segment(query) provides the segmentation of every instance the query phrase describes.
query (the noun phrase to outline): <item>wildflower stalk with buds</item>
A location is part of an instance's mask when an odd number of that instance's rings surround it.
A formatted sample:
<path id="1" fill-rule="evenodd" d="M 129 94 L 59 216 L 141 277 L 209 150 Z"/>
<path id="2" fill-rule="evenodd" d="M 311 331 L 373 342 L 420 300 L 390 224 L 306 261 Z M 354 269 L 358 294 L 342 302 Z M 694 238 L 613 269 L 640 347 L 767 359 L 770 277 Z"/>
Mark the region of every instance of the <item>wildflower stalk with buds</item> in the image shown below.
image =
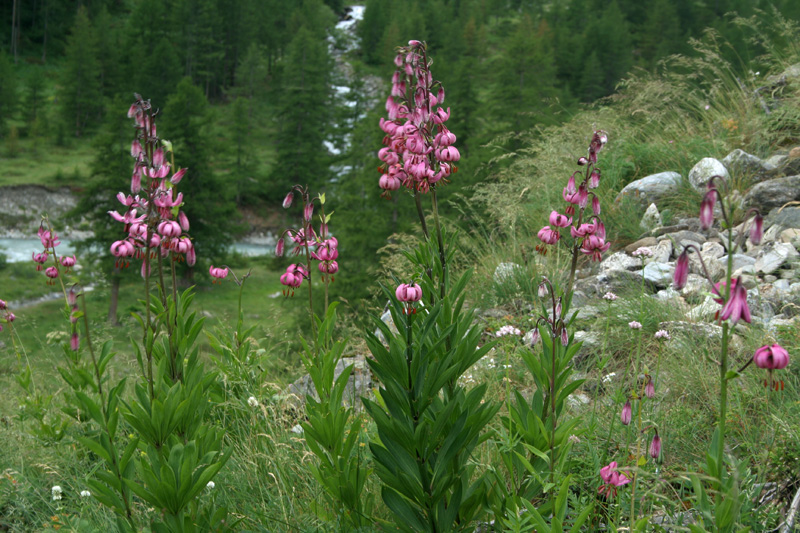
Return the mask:
<path id="1" fill-rule="evenodd" d="M 751 317 L 747 299 L 747 292 L 740 278 L 733 278 L 733 255 L 743 243 L 746 234 L 743 230 L 735 239 L 729 206 L 726 202 L 723 193 L 727 194 L 728 185 L 724 178 L 714 175 L 709 181 L 700 207 L 700 222 L 703 229 L 709 229 L 714 223 L 714 211 L 718 202 L 726 232 L 727 265 L 724 280 L 716 284 L 709 274 L 699 250 L 695 250 L 716 302 L 722 306 L 715 317 L 722 330 L 720 361 L 710 361 L 718 366 L 720 391 L 718 422 L 712 440 L 711 449 L 707 456 L 707 471 L 714 480 L 713 487 L 716 493 L 714 499 L 714 517 L 717 522 L 735 523 L 741 508 L 741 493 L 738 487 L 738 476 L 727 476 L 725 449 L 729 382 L 737 377 L 754 361 L 758 367 L 764 364 L 764 352 L 761 348 L 738 370 L 729 369 L 729 353 L 731 327 L 741 320 L 750 323 Z M 674 276 L 674 285 L 678 290 L 686 283 L 689 263 L 688 252 L 695 246 L 686 246 L 677 261 Z M 759 244 L 763 235 L 763 220 L 758 210 L 752 209 L 746 213 L 746 221 L 750 222 L 749 238 L 753 244 Z M 778 351 L 781 366 L 766 365 L 770 373 L 768 387 L 779 389 L 772 380 L 772 369 L 788 365 L 788 354 L 782 359 L 783 352 Z M 702 504 L 708 500 L 703 487 L 696 475 L 693 479 L 698 501 Z"/>

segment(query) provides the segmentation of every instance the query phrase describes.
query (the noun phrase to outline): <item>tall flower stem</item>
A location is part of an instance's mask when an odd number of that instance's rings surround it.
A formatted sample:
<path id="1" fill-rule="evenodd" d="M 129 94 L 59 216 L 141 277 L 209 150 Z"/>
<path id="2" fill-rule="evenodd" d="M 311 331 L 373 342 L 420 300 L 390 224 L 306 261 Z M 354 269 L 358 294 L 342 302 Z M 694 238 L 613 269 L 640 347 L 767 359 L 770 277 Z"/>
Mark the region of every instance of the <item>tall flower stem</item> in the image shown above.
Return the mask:
<path id="1" fill-rule="evenodd" d="M 444 246 L 443 236 L 438 209 L 438 203 L 435 185 L 431 189 L 433 211 L 439 251 L 439 257 L 442 267 L 442 278 L 440 281 L 440 295 L 441 299 L 444 299 L 446 291 L 446 287 L 448 279 L 448 269 L 446 261 L 446 253 Z"/>
<path id="2" fill-rule="evenodd" d="M 720 416 L 718 424 L 719 432 L 718 446 L 716 452 L 719 475 L 719 485 L 721 486 L 724 479 L 725 472 L 724 465 L 724 445 L 726 428 L 728 385 L 728 381 L 727 376 L 728 368 L 729 325 L 726 320 L 722 325 L 722 339 L 720 369 Z M 732 251 L 733 239 L 732 231 L 728 230 L 728 254 L 726 278 L 727 280 L 725 292 L 727 293 L 725 301 L 728 301 L 731 297 L 731 281 L 733 265 L 733 255 Z M 722 204 L 724 214 L 724 203 L 723 206 Z"/>
<path id="3" fill-rule="evenodd" d="M 315 356 L 318 356 L 320 348 L 317 341 L 316 326 L 316 321 L 313 306 L 313 297 L 311 273 L 311 256 L 309 248 L 309 235 L 312 230 L 310 222 L 304 219 L 304 248 L 308 281 L 308 291 L 309 309 L 311 324 L 313 344 L 314 344 Z M 304 209 L 309 200 L 304 194 Z"/>

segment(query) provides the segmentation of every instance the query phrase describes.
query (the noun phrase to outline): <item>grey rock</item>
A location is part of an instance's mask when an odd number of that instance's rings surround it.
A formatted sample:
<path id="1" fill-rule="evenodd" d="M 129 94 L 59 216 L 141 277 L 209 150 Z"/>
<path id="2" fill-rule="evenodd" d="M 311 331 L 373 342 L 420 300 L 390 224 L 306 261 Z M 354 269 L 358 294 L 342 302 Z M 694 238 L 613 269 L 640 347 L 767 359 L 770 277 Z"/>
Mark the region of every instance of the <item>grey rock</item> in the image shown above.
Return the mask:
<path id="1" fill-rule="evenodd" d="M 513 280 L 517 273 L 521 272 L 522 268 L 520 265 L 512 262 L 505 262 L 498 264 L 493 275 L 493 279 L 496 284 L 501 284 L 510 280 Z"/>
<path id="2" fill-rule="evenodd" d="M 789 292 L 790 288 L 790 282 L 786 279 L 779 279 L 773 282 L 773 287 L 777 290 L 781 292 Z"/>
<path id="3" fill-rule="evenodd" d="M 778 280 L 778 279 L 776 276 L 772 275 L 765 275 L 764 278 L 763 277 L 765 283 L 771 284 Z"/>
<path id="4" fill-rule="evenodd" d="M 708 256 L 717 259 L 721 258 L 725 253 L 725 249 L 720 243 L 716 242 L 709 242 L 704 243 L 701 247 L 701 252 L 704 258 Z"/>
<path id="5" fill-rule="evenodd" d="M 692 273 L 703 276 L 707 273 L 713 281 L 718 281 L 726 272 L 726 266 L 718 259 L 709 254 L 703 253 L 699 254 L 695 253 L 689 253 L 689 271 Z M 705 271 L 703 268 L 703 264 L 705 264 Z M 702 256 L 702 264 L 700 259 Z"/>
<path id="6" fill-rule="evenodd" d="M 756 272 L 767 274 L 773 273 L 790 260 L 796 258 L 799 254 L 791 244 L 785 243 L 773 243 L 765 248 L 757 259 L 754 266 Z"/>
<path id="7" fill-rule="evenodd" d="M 724 158 L 722 162 L 730 172 L 752 176 L 756 181 L 761 181 L 767 177 L 771 171 L 776 170 L 776 166 L 763 160 L 758 157 L 739 149 L 735 149 Z"/>
<path id="8" fill-rule="evenodd" d="M 334 370 L 334 380 L 340 376 L 347 366 L 353 365 L 353 370 L 348 380 L 343 397 L 344 404 L 358 410 L 362 408 L 361 397 L 369 397 L 373 395 L 374 384 L 371 372 L 363 355 L 352 357 L 343 357 L 337 363 Z M 305 403 L 306 395 L 319 399 L 310 375 L 306 374 L 288 386 L 284 392 L 301 404 Z"/>
<path id="9" fill-rule="evenodd" d="M 500 319 L 509 314 L 506 310 L 497 308 L 491 308 L 481 312 L 481 316 L 486 317 Z"/>
<path id="10" fill-rule="evenodd" d="M 600 267 L 601 273 L 619 270 L 631 271 L 641 269 L 642 266 L 641 259 L 632 257 L 622 252 L 616 252 L 601 262 Z"/>
<path id="11" fill-rule="evenodd" d="M 676 254 L 680 254 L 685 246 L 689 244 L 693 244 L 699 248 L 707 241 L 706 237 L 699 233 L 687 230 L 683 230 L 681 231 L 673 232 L 659 238 L 659 242 L 664 239 L 668 239 L 678 246 L 674 253 Z"/>
<path id="12" fill-rule="evenodd" d="M 665 263 L 669 261 L 672 257 L 673 253 L 673 245 L 671 240 L 667 239 L 664 239 L 659 242 L 653 247 L 651 247 L 653 254 L 652 261 L 655 262 Z"/>
<path id="13" fill-rule="evenodd" d="M 705 277 L 695 274 L 690 273 L 687 278 L 687 282 L 683 289 L 679 290 L 681 295 L 688 300 L 696 300 L 704 292 L 709 290 L 708 282 Z"/>
<path id="14" fill-rule="evenodd" d="M 381 316 L 381 321 L 388 325 L 390 330 L 393 334 L 397 334 L 398 330 L 393 320 L 390 310 L 386 310 Z M 388 341 L 383 334 L 380 328 L 376 328 L 374 333 L 377 338 L 384 344 L 388 344 Z"/>
<path id="15" fill-rule="evenodd" d="M 800 228 L 800 207 L 788 206 L 782 209 L 776 208 L 771 210 L 765 218 L 765 226 L 777 225 L 785 229 L 790 228 Z"/>
<path id="16" fill-rule="evenodd" d="M 657 227 L 662 226 L 663 222 L 661 215 L 655 203 L 651 203 L 645 212 L 640 222 L 640 228 L 646 231 L 649 231 Z"/>
<path id="17" fill-rule="evenodd" d="M 778 238 L 779 241 L 785 243 L 794 243 L 800 236 L 800 229 L 796 228 L 790 228 L 782 231 L 781 232 Z"/>
<path id="18" fill-rule="evenodd" d="M 753 275 L 745 273 L 736 276 L 740 281 L 745 288 L 749 291 L 751 291 L 757 287 L 758 283 L 757 278 Z"/>
<path id="19" fill-rule="evenodd" d="M 745 197 L 745 205 L 749 207 L 755 207 L 761 210 L 762 213 L 774 208 L 780 207 L 789 202 L 793 201 L 800 200 L 800 175 L 795 175 L 782 178 L 771 179 L 760 183 L 752 187 Z"/>
<path id="20" fill-rule="evenodd" d="M 699 305 L 694 307 L 686 314 L 686 318 L 693 321 L 708 321 L 712 319 L 717 311 L 721 309 L 720 304 L 715 301 L 711 296 L 706 296 L 703 302 Z"/>
<path id="21" fill-rule="evenodd" d="M 650 262 L 644 268 L 644 279 L 652 283 L 657 287 L 662 289 L 668 287 L 672 282 L 674 271 L 674 265 L 657 262 Z"/>
<path id="22" fill-rule="evenodd" d="M 689 173 L 688 179 L 691 184 L 696 190 L 700 191 L 704 189 L 710 179 L 714 176 L 720 176 L 725 179 L 729 179 L 729 173 L 725 166 L 717 159 L 708 157 L 701 160 L 693 167 Z"/>
<path id="23" fill-rule="evenodd" d="M 656 246 L 657 242 L 656 238 L 648 236 L 638 240 L 630 244 L 624 248 L 624 251 L 629 254 L 642 247 L 652 247 Z"/>
<path id="24" fill-rule="evenodd" d="M 659 329 L 667 329 L 673 338 L 678 335 L 684 335 L 694 337 L 698 336 L 712 338 L 721 338 L 722 331 L 722 327 L 713 324 L 705 323 L 698 323 L 683 321 L 668 321 L 659 323 Z"/>
<path id="25" fill-rule="evenodd" d="M 676 172 L 664 172 L 648 176 L 630 183 L 624 187 L 616 197 L 615 202 L 620 202 L 624 198 L 631 198 L 643 207 L 655 202 L 656 203 L 662 198 L 673 194 L 679 187 L 682 179 L 680 174 Z"/>
<path id="26" fill-rule="evenodd" d="M 785 84 L 786 81 L 794 79 L 800 77 L 800 63 L 797 63 L 786 68 L 781 74 L 768 76 L 766 79 L 767 82 L 771 84 Z"/>
<path id="27" fill-rule="evenodd" d="M 577 319 L 585 319 L 587 320 L 596 318 L 602 311 L 596 307 L 587 305 L 578 308 Z"/>
<path id="28" fill-rule="evenodd" d="M 733 256 L 733 270 L 734 272 L 747 266 L 753 266 L 757 260 L 755 258 L 744 254 L 736 253 Z M 729 256 L 725 255 L 720 258 L 720 262 L 725 265 L 727 265 L 728 257 Z"/>

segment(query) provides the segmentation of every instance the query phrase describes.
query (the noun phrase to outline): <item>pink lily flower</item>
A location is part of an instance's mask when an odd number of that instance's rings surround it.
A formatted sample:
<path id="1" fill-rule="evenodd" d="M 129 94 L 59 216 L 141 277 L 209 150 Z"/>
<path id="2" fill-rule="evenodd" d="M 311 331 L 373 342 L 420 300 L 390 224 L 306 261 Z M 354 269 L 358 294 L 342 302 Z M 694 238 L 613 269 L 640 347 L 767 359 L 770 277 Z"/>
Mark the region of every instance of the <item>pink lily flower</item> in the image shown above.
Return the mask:
<path id="1" fill-rule="evenodd" d="M 572 218 L 560 214 L 555 210 L 551 212 L 549 217 L 549 221 L 552 226 L 564 228 L 570 226 L 572 223 Z"/>
<path id="2" fill-rule="evenodd" d="M 741 280 L 734 280 L 737 281 L 735 288 L 732 281 L 732 288 L 730 297 L 723 308 L 720 315 L 720 320 L 725 320 L 730 319 L 733 325 L 741 319 L 748 323 L 751 323 L 751 316 L 747 301 L 747 296 L 745 287 L 739 281 Z"/>
<path id="3" fill-rule="evenodd" d="M 685 248 L 679 257 L 676 262 L 673 280 L 673 285 L 676 290 L 681 290 L 687 283 L 689 271 L 689 265 L 688 250 Z"/>
<path id="4" fill-rule="evenodd" d="M 788 351 L 778 344 L 763 346 L 756 350 L 753 360 L 757 367 L 769 370 L 785 368 L 789 362 L 789 356 Z"/>
<path id="5" fill-rule="evenodd" d="M 214 267 L 212 264 L 209 269 L 209 272 L 212 277 L 212 284 L 217 283 L 221 284 L 221 280 L 227 277 L 229 270 L 227 267 L 221 268 L 223 267 Z"/>
<path id="6" fill-rule="evenodd" d="M 546 244 L 553 244 L 557 243 L 560 238 L 560 233 L 556 230 L 551 229 L 550 226 L 544 226 L 537 234 L 539 239 Z"/>
<path id="7" fill-rule="evenodd" d="M 593 261 L 598 262 L 602 260 L 602 253 L 606 252 L 610 247 L 611 243 L 609 242 L 604 242 L 603 238 L 596 234 L 589 236 L 583 240 L 580 250 L 581 252 L 590 256 L 590 260 Z"/>

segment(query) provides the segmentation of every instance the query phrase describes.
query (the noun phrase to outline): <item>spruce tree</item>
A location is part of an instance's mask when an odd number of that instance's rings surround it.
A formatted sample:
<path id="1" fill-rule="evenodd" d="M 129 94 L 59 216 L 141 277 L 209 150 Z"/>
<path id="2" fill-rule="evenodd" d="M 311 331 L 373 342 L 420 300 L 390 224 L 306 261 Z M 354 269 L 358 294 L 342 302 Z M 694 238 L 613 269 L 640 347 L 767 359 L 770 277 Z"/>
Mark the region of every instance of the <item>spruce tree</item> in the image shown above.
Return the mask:
<path id="1" fill-rule="evenodd" d="M 176 168 L 188 168 L 186 175 L 180 183 L 180 191 L 184 193 L 185 203 L 183 209 L 191 224 L 190 234 L 194 240 L 199 261 L 221 259 L 231 241 L 231 235 L 237 228 L 238 219 L 233 200 L 234 190 L 215 175 L 210 163 L 212 146 L 208 134 L 210 111 L 208 102 L 202 90 L 193 84 L 189 77 L 181 80 L 163 108 L 163 115 L 159 124 L 159 135 L 173 143 Z"/>
<path id="2" fill-rule="evenodd" d="M 6 127 L 6 123 L 11 117 L 16 108 L 17 96 L 17 83 L 13 65 L 11 60 L 5 52 L 0 49 L 0 137 L 5 136 Z"/>
<path id="3" fill-rule="evenodd" d="M 331 63 L 324 34 L 316 34 L 303 25 L 297 32 L 288 47 L 286 56 L 283 62 L 278 95 L 278 119 L 280 127 L 278 134 L 277 157 L 266 195 L 272 199 L 279 199 L 296 183 L 309 184 L 313 190 L 328 181 L 328 153 L 323 143 L 330 115 L 330 81 Z"/>
<path id="4" fill-rule="evenodd" d="M 72 130 L 75 136 L 82 136 L 87 129 L 98 122 L 102 106 L 102 98 L 99 61 L 95 33 L 85 8 L 81 7 L 77 13 L 72 31 L 67 40 L 65 63 L 62 71 L 60 95 L 62 118 L 68 130 Z"/>

